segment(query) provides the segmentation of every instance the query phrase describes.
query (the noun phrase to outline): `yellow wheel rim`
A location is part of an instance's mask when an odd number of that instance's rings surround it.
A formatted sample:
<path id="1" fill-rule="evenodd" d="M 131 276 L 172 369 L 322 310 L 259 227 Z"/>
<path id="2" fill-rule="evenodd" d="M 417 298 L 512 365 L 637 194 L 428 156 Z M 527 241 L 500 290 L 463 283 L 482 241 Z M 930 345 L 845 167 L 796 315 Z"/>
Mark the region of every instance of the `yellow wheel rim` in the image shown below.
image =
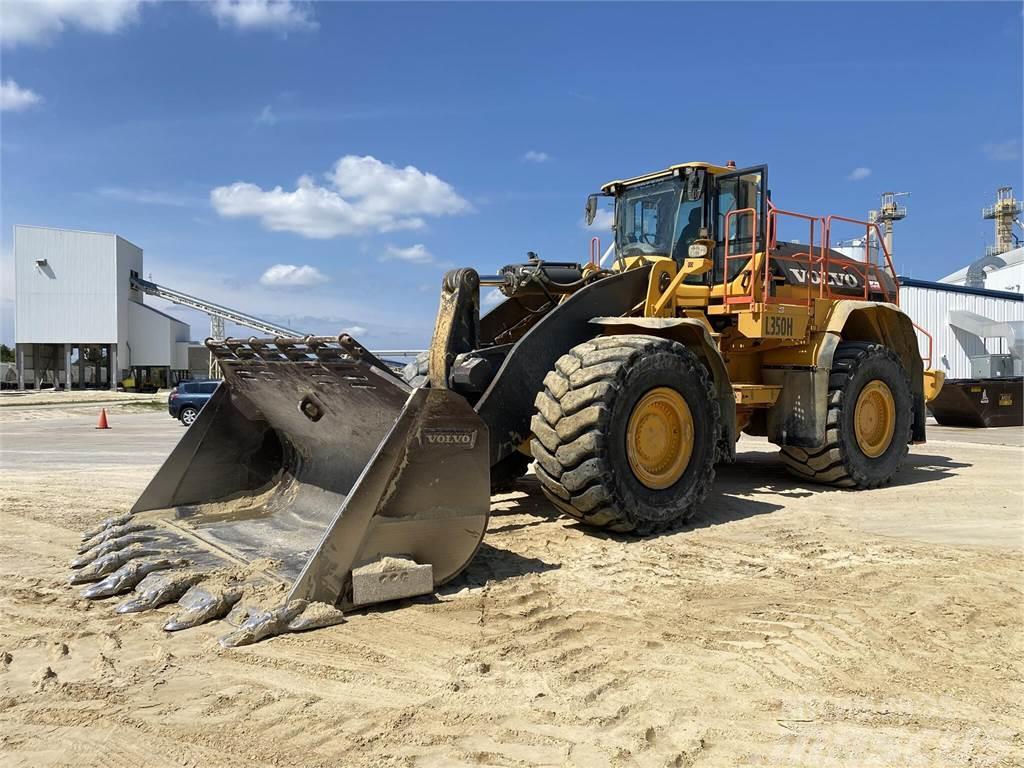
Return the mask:
<path id="1" fill-rule="evenodd" d="M 651 390 L 642 397 L 631 413 L 627 427 L 626 439 L 627 457 L 632 471 L 639 481 L 648 488 L 658 490 L 668 488 L 680 479 L 688 464 L 693 450 L 694 428 L 691 412 L 684 398 L 674 388 L 660 387 Z"/>
<path id="2" fill-rule="evenodd" d="M 881 380 L 873 380 L 864 387 L 858 396 L 855 408 L 854 419 L 855 432 L 858 445 L 861 451 L 870 458 L 876 458 L 882 455 L 889 447 L 895 430 L 896 412 L 894 399 L 890 388 Z"/>

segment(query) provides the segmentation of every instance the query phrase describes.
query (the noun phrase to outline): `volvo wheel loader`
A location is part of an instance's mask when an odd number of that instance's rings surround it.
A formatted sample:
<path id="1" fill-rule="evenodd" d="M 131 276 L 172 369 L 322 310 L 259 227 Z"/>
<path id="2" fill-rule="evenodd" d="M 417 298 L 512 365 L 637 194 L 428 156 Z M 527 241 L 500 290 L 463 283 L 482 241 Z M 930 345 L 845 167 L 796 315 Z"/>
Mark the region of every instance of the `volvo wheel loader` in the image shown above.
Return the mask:
<path id="1" fill-rule="evenodd" d="M 84 543 L 72 577 L 95 599 L 135 591 L 117 610 L 133 612 L 179 599 L 179 613 L 165 625 L 170 631 L 224 616 L 239 627 L 221 642 L 231 645 L 338 620 L 340 610 L 426 593 L 456 576 L 472 560 L 487 527 L 490 493 L 534 466 L 543 491 L 555 507 L 591 526 L 642 535 L 675 527 L 698 511 L 712 484 L 717 463 L 732 460 L 740 433 L 764 436 L 780 447 L 781 466 L 805 481 L 871 489 L 896 477 L 910 444 L 925 440 L 925 402 L 941 388 L 941 373 L 925 370 L 912 321 L 899 307 L 899 287 L 885 245 L 873 224 L 840 217 L 791 213 L 772 204 L 766 168 L 689 163 L 606 185 L 586 203 L 591 222 L 601 196 L 614 200 L 614 243 L 604 264 L 545 261 L 535 256 L 485 277 L 468 268 L 446 273 L 430 351 L 400 375 L 349 336 L 206 341 L 224 373 L 223 383 L 126 516 L 104 522 Z M 869 247 L 857 259 L 830 247 L 834 226 L 861 226 Z M 481 285 L 499 289 L 505 300 L 481 317 Z M 806 234 L 799 243 L 780 234 L 796 225 Z"/>

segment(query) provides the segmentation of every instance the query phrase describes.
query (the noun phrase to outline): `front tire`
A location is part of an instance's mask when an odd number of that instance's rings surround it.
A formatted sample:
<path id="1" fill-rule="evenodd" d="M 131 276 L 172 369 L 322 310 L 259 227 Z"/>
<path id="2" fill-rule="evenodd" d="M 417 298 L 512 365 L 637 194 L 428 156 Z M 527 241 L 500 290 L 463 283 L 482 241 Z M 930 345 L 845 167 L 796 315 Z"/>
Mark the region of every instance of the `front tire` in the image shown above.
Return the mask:
<path id="1" fill-rule="evenodd" d="M 556 362 L 535 402 L 538 411 L 531 421 L 535 471 L 545 494 L 558 509 L 588 524 L 615 531 L 648 534 L 678 526 L 690 516 L 706 496 L 713 482 L 719 424 L 719 408 L 707 370 L 692 352 L 677 342 L 647 335 L 618 335 L 600 337 L 576 346 Z"/>
<path id="2" fill-rule="evenodd" d="M 898 356 L 885 346 L 867 342 L 842 342 L 836 349 L 830 374 L 825 443 L 812 449 L 785 446 L 779 453 L 789 472 L 799 478 L 842 487 L 873 488 L 890 482 L 898 472 L 908 452 L 914 413 L 909 379 Z"/>

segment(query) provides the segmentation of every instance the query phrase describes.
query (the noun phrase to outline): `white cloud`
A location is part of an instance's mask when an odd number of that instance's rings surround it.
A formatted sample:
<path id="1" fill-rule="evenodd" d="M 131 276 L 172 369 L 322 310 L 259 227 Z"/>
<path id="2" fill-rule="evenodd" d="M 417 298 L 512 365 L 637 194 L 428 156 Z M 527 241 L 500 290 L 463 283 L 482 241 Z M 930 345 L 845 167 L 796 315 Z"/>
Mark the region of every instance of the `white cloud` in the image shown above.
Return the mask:
<path id="1" fill-rule="evenodd" d="M 1021 155 L 1021 144 L 1020 140 L 1014 139 L 1001 142 L 985 144 L 982 148 L 985 154 L 989 159 L 997 161 L 1014 161 L 1020 159 Z"/>
<path id="2" fill-rule="evenodd" d="M 30 89 L 22 88 L 12 79 L 9 78 L 0 82 L 0 111 L 21 111 L 37 105 L 43 101 L 42 97 Z"/>
<path id="3" fill-rule="evenodd" d="M 614 223 L 614 211 L 609 208 L 599 208 L 592 223 L 588 226 L 585 219 L 582 220 L 582 226 L 587 229 L 602 230 L 610 230 Z"/>
<path id="4" fill-rule="evenodd" d="M 116 200 L 135 203 L 179 207 L 185 207 L 201 202 L 196 199 L 157 190 L 137 189 L 130 189 L 122 187 L 111 186 L 98 188 L 96 191 L 99 195 Z"/>
<path id="5" fill-rule="evenodd" d="M 380 161 L 373 157 L 348 155 L 341 158 L 325 177 L 329 184 L 320 187 L 311 176 L 300 176 L 295 191 L 286 191 L 279 186 L 266 190 L 252 183 L 240 182 L 213 189 L 210 194 L 211 204 L 222 217 L 258 217 L 268 230 L 293 232 L 309 238 L 323 239 L 358 234 L 422 228 L 425 224 L 423 216 L 453 215 L 471 211 L 471 205 L 456 193 L 453 187 L 436 176 L 411 166 L 400 168 Z"/>
<path id="6" fill-rule="evenodd" d="M 108 34 L 115 33 L 138 19 L 142 0 L 4 0 L 1 7 L 0 42 L 5 46 L 45 42 L 70 27 L 77 27 L 84 30 Z"/>
<path id="7" fill-rule="evenodd" d="M 489 308 L 495 306 L 503 301 L 506 297 L 496 287 L 486 293 L 481 302 L 482 307 Z"/>
<path id="8" fill-rule="evenodd" d="M 256 120 L 257 124 L 274 125 L 279 120 L 270 105 L 264 106 Z"/>
<path id="9" fill-rule="evenodd" d="M 872 174 L 872 170 L 867 167 L 855 167 L 850 173 L 847 178 L 852 181 L 858 181 L 866 179 Z"/>
<path id="10" fill-rule="evenodd" d="M 522 159 L 527 162 L 544 163 L 551 159 L 550 155 L 545 152 L 533 150 L 529 150 L 524 154 Z"/>
<path id="11" fill-rule="evenodd" d="M 385 254 L 381 257 L 381 261 L 395 260 L 395 259 L 418 264 L 426 264 L 434 261 L 434 256 L 426 248 L 423 244 L 416 244 L 405 248 L 401 248 L 391 245 L 386 246 Z"/>
<path id="12" fill-rule="evenodd" d="M 308 265 L 299 266 L 288 264 L 276 264 L 267 269 L 260 278 L 259 281 L 262 285 L 270 287 L 306 287 L 329 281 L 328 278 L 315 267 Z"/>
<path id="13" fill-rule="evenodd" d="M 341 329 L 342 333 L 346 333 L 352 336 L 357 336 L 363 334 L 367 332 L 367 328 L 363 326 L 359 325 L 355 325 Z"/>
<path id="14" fill-rule="evenodd" d="M 319 26 L 314 17 L 311 4 L 292 0 L 211 0 L 210 9 L 220 25 L 233 27 L 244 30 L 250 29 L 315 30 Z"/>

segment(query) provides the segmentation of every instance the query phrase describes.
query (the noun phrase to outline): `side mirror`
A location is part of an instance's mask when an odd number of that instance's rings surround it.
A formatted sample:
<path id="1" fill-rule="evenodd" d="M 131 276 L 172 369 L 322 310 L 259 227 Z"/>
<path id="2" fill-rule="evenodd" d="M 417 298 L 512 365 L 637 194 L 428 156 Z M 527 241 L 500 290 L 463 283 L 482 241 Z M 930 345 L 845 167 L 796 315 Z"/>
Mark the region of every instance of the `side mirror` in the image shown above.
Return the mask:
<path id="1" fill-rule="evenodd" d="M 589 227 L 593 222 L 596 216 L 597 210 L 597 194 L 592 194 L 588 196 L 586 203 L 585 214 L 586 223 Z"/>

